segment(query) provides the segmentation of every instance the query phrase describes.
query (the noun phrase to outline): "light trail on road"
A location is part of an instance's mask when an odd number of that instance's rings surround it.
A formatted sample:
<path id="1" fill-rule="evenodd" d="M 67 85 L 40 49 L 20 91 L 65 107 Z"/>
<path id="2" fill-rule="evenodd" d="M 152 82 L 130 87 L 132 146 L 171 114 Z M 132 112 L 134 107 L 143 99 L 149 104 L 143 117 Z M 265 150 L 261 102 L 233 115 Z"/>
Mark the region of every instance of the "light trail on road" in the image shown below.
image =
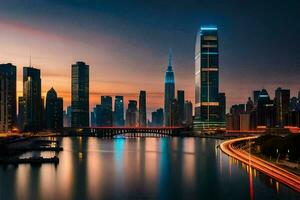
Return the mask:
<path id="1" fill-rule="evenodd" d="M 274 164 L 252 155 L 245 151 L 237 148 L 233 145 L 237 142 L 251 140 L 256 138 L 257 136 L 254 137 L 246 137 L 234 139 L 223 142 L 220 146 L 221 150 L 226 154 L 250 166 L 282 183 L 299 192 L 300 192 L 300 176 L 298 176 L 286 170 L 281 168 Z"/>

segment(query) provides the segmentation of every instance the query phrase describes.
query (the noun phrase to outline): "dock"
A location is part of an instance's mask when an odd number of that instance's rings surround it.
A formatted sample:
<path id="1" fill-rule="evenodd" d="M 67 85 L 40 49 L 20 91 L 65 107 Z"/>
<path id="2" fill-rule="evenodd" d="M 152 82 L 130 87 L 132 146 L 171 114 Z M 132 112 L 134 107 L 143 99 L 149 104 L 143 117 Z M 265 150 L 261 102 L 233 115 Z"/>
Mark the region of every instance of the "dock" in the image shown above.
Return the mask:
<path id="1" fill-rule="evenodd" d="M 9 164 L 16 165 L 21 164 L 25 164 L 40 165 L 46 163 L 54 164 L 58 164 L 59 162 L 59 158 L 56 156 L 49 158 L 38 157 L 22 158 L 14 158 L 0 159 L 0 164 L 9 165 Z"/>

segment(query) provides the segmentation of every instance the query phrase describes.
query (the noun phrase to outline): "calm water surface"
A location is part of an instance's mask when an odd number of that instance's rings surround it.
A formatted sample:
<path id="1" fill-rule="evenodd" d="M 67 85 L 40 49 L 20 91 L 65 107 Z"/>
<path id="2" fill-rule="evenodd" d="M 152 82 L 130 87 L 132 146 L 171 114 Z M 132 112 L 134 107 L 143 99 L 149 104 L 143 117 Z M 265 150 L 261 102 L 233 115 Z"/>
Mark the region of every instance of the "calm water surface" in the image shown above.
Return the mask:
<path id="1" fill-rule="evenodd" d="M 64 151 L 59 154 L 60 162 L 57 166 L 48 164 L 37 167 L 29 165 L 10 166 L 6 167 L 0 166 L 0 199 L 19 199 L 23 200 L 44 199 L 122 199 L 260 199 L 264 200 L 273 199 L 300 199 L 300 195 L 292 190 L 262 174 L 230 158 L 215 147 L 222 141 L 213 139 L 189 138 L 125 138 L 111 139 L 87 138 L 77 137 L 79 138 L 59 138 Z M 42 156 L 54 156 L 52 152 L 44 152 Z M 33 153 L 24 154 L 23 157 L 38 153 Z"/>

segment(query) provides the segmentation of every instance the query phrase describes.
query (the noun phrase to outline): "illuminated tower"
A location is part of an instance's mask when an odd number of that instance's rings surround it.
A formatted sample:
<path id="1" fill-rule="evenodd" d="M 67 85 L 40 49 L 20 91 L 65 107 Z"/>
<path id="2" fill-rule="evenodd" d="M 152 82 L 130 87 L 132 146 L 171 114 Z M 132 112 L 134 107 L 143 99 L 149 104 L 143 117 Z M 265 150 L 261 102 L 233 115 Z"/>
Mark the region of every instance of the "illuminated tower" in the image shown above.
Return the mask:
<path id="1" fill-rule="evenodd" d="M 218 35 L 218 31 L 217 27 L 213 26 L 204 26 L 206 27 L 201 27 L 197 35 L 195 51 L 195 114 L 194 129 L 198 130 L 209 129 L 216 129 L 225 127 L 224 115 L 225 99 L 225 95 L 224 93 L 220 99 L 219 88 L 219 56 Z"/>
<path id="2" fill-rule="evenodd" d="M 174 73 L 172 67 L 172 54 L 170 49 L 169 56 L 169 62 L 167 70 L 165 74 L 165 89 L 164 108 L 164 125 L 166 126 L 170 126 L 171 124 L 171 106 L 173 101 L 175 97 L 175 84 Z"/>

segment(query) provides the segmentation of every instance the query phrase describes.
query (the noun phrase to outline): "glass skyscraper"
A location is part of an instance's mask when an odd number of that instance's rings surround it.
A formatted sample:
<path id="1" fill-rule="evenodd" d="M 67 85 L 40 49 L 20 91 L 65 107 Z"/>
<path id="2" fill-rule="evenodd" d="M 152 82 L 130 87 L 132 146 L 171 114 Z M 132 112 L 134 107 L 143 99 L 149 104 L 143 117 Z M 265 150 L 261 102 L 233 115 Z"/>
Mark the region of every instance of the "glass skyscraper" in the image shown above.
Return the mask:
<path id="1" fill-rule="evenodd" d="M 110 96 L 101 96 L 101 104 L 102 110 L 101 115 L 102 121 L 101 125 L 109 127 L 113 125 L 113 120 L 112 103 L 112 97 Z"/>
<path id="2" fill-rule="evenodd" d="M 140 91 L 139 98 L 139 126 L 142 127 L 146 127 L 147 125 L 147 118 L 146 101 L 146 91 Z"/>
<path id="3" fill-rule="evenodd" d="M 23 112 L 24 119 L 23 123 L 25 132 L 26 131 L 37 131 L 41 129 L 43 125 L 43 119 L 42 121 L 43 116 L 42 114 L 43 108 L 44 110 L 41 95 L 41 83 L 40 70 L 32 67 L 31 66 L 29 67 L 24 67 L 23 70 L 23 87 L 24 109 L 24 114 Z"/>
<path id="4" fill-rule="evenodd" d="M 71 126 L 74 127 L 88 127 L 89 125 L 89 65 L 87 65 L 83 62 L 76 62 L 78 63 L 72 65 L 72 107 L 71 122 Z"/>
<path id="5" fill-rule="evenodd" d="M 63 99 L 59 97 L 57 97 L 57 94 L 53 87 L 47 92 L 46 99 L 46 113 L 45 111 L 46 119 L 46 126 L 47 130 L 57 131 L 63 129 Z"/>
<path id="6" fill-rule="evenodd" d="M 225 127 L 225 123 L 224 119 L 225 113 L 224 104 L 225 102 L 224 97 L 220 99 L 219 88 L 219 52 L 218 35 L 218 31 L 217 27 L 213 26 L 204 26 L 200 28 L 197 34 L 195 52 L 195 114 L 194 129 L 198 130 L 209 129 L 216 129 Z"/>
<path id="7" fill-rule="evenodd" d="M 114 126 L 124 126 L 124 103 L 123 96 L 115 96 L 114 107 Z"/>
<path id="8" fill-rule="evenodd" d="M 16 123 L 16 66 L 13 65 L 9 63 L 7 64 L 0 64 L 0 131 L 2 131 L 6 132 L 10 131 L 15 127 Z"/>
<path id="9" fill-rule="evenodd" d="M 126 111 L 126 126 L 129 127 L 136 127 L 138 122 L 137 116 L 138 114 L 137 105 L 137 101 L 133 100 L 129 100 L 128 107 Z"/>

